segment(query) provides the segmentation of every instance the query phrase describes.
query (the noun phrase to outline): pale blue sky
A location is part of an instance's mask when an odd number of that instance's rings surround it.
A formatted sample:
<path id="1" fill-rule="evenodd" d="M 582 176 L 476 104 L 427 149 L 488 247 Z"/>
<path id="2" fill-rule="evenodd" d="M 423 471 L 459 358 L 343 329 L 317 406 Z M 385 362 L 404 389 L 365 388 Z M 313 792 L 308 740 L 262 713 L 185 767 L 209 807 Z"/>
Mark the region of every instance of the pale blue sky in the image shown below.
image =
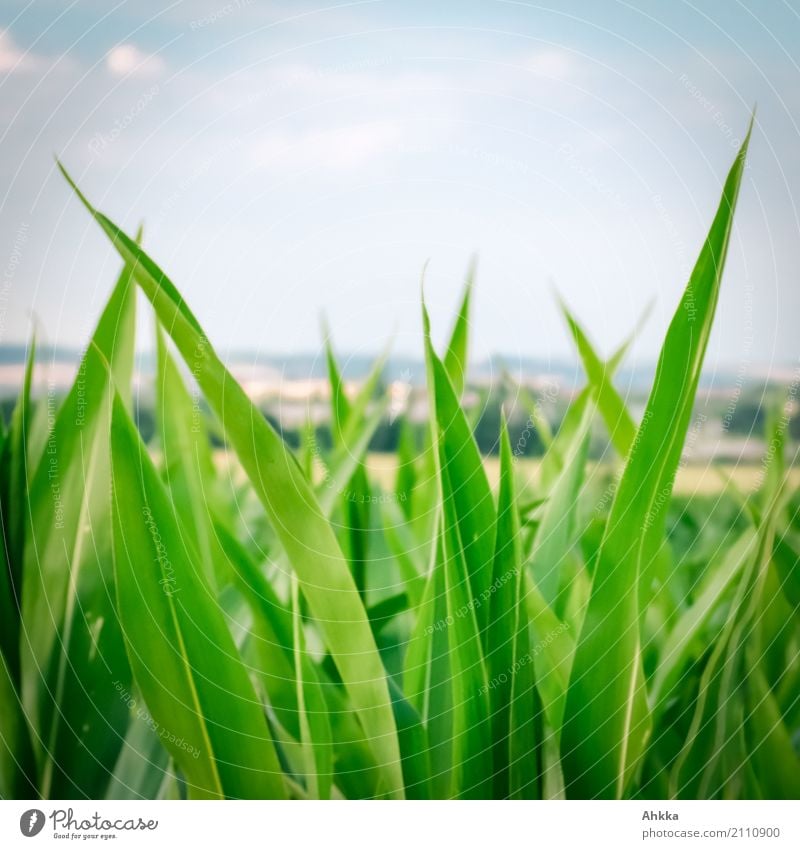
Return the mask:
<path id="1" fill-rule="evenodd" d="M 560 358 L 572 352 L 550 291 L 556 285 L 607 352 L 624 337 L 649 299 L 657 298 L 654 314 L 633 355 L 635 362 L 652 359 L 716 207 L 721 184 L 756 100 L 759 113 L 710 354 L 710 366 L 796 363 L 800 260 L 800 67 L 800 8 L 797 3 L 679 2 L 470 2 L 370 2 L 333 4 L 244 0 L 172 3 L 5 2 L 0 13 L 0 264 L 0 345 L 25 339 L 33 311 L 48 342 L 77 347 L 85 341 L 117 271 L 117 257 L 53 168 L 56 152 L 98 206 L 131 231 L 144 219 L 147 248 L 179 287 L 221 351 L 245 347 L 273 353 L 315 350 L 319 342 L 319 313 L 326 310 L 340 350 L 377 351 L 394 330 L 399 351 L 420 353 L 419 273 L 430 258 L 427 288 L 435 325 L 443 336 L 471 253 L 480 257 L 474 326 L 475 352 Z"/>

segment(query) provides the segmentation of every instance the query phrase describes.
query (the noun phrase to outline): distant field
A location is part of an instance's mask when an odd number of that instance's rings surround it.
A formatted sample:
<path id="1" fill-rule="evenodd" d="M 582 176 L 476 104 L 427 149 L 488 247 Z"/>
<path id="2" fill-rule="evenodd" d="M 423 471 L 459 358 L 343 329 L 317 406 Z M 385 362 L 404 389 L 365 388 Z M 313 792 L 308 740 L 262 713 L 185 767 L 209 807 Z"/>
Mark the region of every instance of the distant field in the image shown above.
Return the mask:
<path id="1" fill-rule="evenodd" d="M 747 493 L 755 492 L 761 482 L 763 468 L 760 462 L 734 465 L 720 464 L 687 464 L 678 470 L 674 491 L 679 495 L 708 495 L 721 492 L 725 482 L 729 480 L 741 491 Z M 372 476 L 380 483 L 381 487 L 388 491 L 392 490 L 397 468 L 397 458 L 395 454 L 381 453 L 369 453 L 367 460 L 367 465 Z M 517 466 L 526 481 L 534 481 L 538 473 L 541 462 L 539 458 L 524 458 L 517 461 Z M 484 461 L 492 487 L 496 487 L 499 480 L 499 459 L 495 457 L 487 457 Z M 791 485 L 800 488 L 800 467 L 796 467 L 789 472 Z M 590 475 L 597 471 L 604 471 L 603 467 L 591 463 L 587 465 L 591 470 Z"/>

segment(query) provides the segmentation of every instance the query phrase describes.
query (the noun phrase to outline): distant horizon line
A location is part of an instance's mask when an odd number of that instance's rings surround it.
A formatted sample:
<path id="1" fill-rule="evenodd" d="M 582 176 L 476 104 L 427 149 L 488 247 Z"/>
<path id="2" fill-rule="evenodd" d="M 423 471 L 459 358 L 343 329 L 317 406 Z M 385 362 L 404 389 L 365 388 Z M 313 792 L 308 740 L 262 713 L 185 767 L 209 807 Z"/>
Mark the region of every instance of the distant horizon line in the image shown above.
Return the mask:
<path id="1" fill-rule="evenodd" d="M 324 342 L 316 349 L 307 348 L 289 351 L 259 349 L 248 345 L 235 348 L 216 345 L 216 350 L 234 358 L 239 363 L 257 358 L 269 361 L 293 360 L 316 358 L 324 362 Z M 550 357 L 534 353 L 522 355 L 493 351 L 480 356 L 473 356 L 473 361 L 476 365 L 487 364 L 497 360 L 520 363 L 550 363 L 555 365 L 572 367 L 581 362 L 578 356 L 563 354 Z M 766 368 L 800 368 L 800 362 L 787 358 L 772 361 L 751 359 L 746 361 L 720 360 L 716 366 L 726 371 L 743 369 L 750 370 Z M 75 362 L 85 353 L 86 346 L 43 344 L 36 343 L 37 357 L 45 354 L 53 360 Z M 0 366 L 25 363 L 29 349 L 29 342 L 18 341 L 0 344 Z M 347 347 L 336 350 L 337 359 L 343 367 L 346 361 L 353 362 L 374 361 L 382 355 L 382 350 L 355 352 Z M 635 366 L 622 364 L 618 372 L 652 368 L 658 364 L 658 355 L 640 358 Z M 387 365 L 393 360 L 400 360 L 424 363 L 423 355 L 390 351 L 387 357 Z M 155 346 L 136 349 L 136 361 L 156 358 Z"/>

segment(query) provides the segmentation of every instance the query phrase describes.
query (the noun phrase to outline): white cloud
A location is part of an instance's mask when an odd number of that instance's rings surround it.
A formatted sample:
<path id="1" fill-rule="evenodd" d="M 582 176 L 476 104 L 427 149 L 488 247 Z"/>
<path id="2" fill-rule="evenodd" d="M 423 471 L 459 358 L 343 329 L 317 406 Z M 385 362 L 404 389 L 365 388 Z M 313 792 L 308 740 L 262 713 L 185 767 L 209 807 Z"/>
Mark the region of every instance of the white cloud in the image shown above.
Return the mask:
<path id="1" fill-rule="evenodd" d="M 397 148 L 402 138 L 401 127 L 393 122 L 378 122 L 337 129 L 291 135 L 283 134 L 270 136 L 260 141 L 255 150 L 255 157 L 261 166 L 280 168 L 310 168 L 318 166 L 343 170 L 359 166 Z"/>
<path id="2" fill-rule="evenodd" d="M 565 51 L 557 49 L 545 49 L 536 53 L 526 61 L 525 66 L 528 70 L 546 77 L 561 79 L 569 77 L 573 70 L 573 60 Z"/>
<path id="3" fill-rule="evenodd" d="M 20 49 L 7 29 L 0 28 L 0 73 L 26 71 L 36 67 L 39 63 L 38 57 L 31 53 Z"/>
<path id="4" fill-rule="evenodd" d="M 134 45 L 129 43 L 116 46 L 106 55 L 106 67 L 114 74 L 118 76 L 136 75 L 142 77 L 154 77 L 160 75 L 166 67 L 164 60 L 159 56 L 145 53 Z"/>

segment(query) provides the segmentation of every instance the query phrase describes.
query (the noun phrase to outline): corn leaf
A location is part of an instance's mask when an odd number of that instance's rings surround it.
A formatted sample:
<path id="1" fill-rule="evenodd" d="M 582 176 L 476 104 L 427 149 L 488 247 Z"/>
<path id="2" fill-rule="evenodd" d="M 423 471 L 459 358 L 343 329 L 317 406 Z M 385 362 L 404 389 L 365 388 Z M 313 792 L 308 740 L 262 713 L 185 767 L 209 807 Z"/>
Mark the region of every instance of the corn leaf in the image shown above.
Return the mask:
<path id="1" fill-rule="evenodd" d="M 208 512 L 209 501 L 213 499 L 212 488 L 215 475 L 208 436 L 199 407 L 199 400 L 192 398 L 176 365 L 168 350 L 160 324 L 156 323 L 157 372 L 156 379 L 156 405 L 157 433 L 161 447 L 164 476 L 175 514 L 187 537 L 197 550 L 207 577 L 213 587 L 217 583 Z"/>
<path id="2" fill-rule="evenodd" d="M 590 431 L 594 413 L 594 402 L 588 401 L 582 408 L 582 415 L 568 451 L 564 456 L 564 467 L 550 490 L 550 495 L 544 507 L 534 540 L 531 562 L 532 575 L 546 603 L 551 607 L 555 607 L 566 564 L 577 541 L 577 510 L 580 492 L 583 482 L 588 451 Z"/>
<path id="3" fill-rule="evenodd" d="M 655 718 L 660 715 L 686 661 L 693 642 L 698 639 L 704 626 L 724 597 L 727 589 L 737 580 L 748 561 L 755 553 L 756 531 L 750 527 L 729 548 L 724 550 L 715 563 L 711 565 L 708 576 L 693 603 L 685 611 L 675 624 L 662 646 L 659 663 L 653 676 L 651 687 L 651 701 Z"/>
<path id="4" fill-rule="evenodd" d="M 81 360 L 74 383 L 54 418 L 41 460 L 31 475 L 22 600 L 22 624 L 28 637 L 22 648 L 22 700 L 32 725 L 41 793 L 46 798 L 101 797 L 113 770 L 128 721 L 128 711 L 116 688 L 129 686 L 130 674 L 115 609 L 109 509 L 110 469 L 109 445 L 110 401 L 106 361 L 110 363 L 117 384 L 129 404 L 135 329 L 135 289 L 127 267 L 121 274 L 96 327 L 92 342 Z"/>
<path id="5" fill-rule="evenodd" d="M 493 768 L 494 798 L 535 798 L 538 790 L 537 736 L 536 725 L 537 709 L 527 612 L 522 602 L 523 570 L 520 526 L 515 494 L 513 456 L 504 416 L 501 423 L 501 473 L 498 500 L 496 546 L 494 561 L 487 658 L 493 747 Z"/>
<path id="6" fill-rule="evenodd" d="M 299 605 L 299 590 L 297 580 L 293 575 L 292 586 L 292 611 L 294 654 L 294 676 L 296 687 L 300 736 L 304 758 L 306 786 L 309 798 L 322 799 L 330 798 L 333 770 L 332 734 L 324 699 L 313 663 L 306 650 Z"/>
<path id="7" fill-rule="evenodd" d="M 453 701 L 448 629 L 449 621 L 444 571 L 444 552 L 438 518 L 436 523 L 435 543 L 431 550 L 431 560 L 422 597 L 417 609 L 416 621 L 408 643 L 403 676 L 403 690 L 409 702 L 418 713 L 427 735 L 431 775 L 430 788 L 432 798 L 449 798 L 452 792 L 453 746 Z"/>
<path id="8" fill-rule="evenodd" d="M 621 357 L 625 354 L 650 312 L 649 306 L 631 335 L 606 364 L 592 346 L 586 333 L 562 300 L 561 308 L 574 340 L 597 405 L 616 451 L 622 458 L 626 457 L 635 437 L 636 427 L 624 400 L 613 385 L 613 374 Z"/>
<path id="9" fill-rule="evenodd" d="M 196 554 L 188 546 L 170 504 L 170 499 L 122 402 L 115 395 L 111 428 L 112 464 L 112 515 L 119 615 L 134 676 L 155 722 L 167 732 L 161 735 L 163 743 L 185 774 L 190 796 L 197 798 L 282 798 L 285 794 L 282 774 L 260 705 Z"/>
<path id="10" fill-rule="evenodd" d="M 153 304 L 158 315 L 224 427 L 227 436 L 260 499 L 299 579 L 301 589 L 322 632 L 366 733 L 384 777 L 387 795 L 403 797 L 403 783 L 398 740 L 385 670 L 377 650 L 369 622 L 346 561 L 311 488 L 294 457 L 220 361 L 197 321 L 167 276 L 142 250 L 106 217 L 92 207 L 61 168 L 74 190 L 125 260 L 131 264 L 136 281 Z"/>
<path id="11" fill-rule="evenodd" d="M 680 458 L 715 311 L 750 131 L 728 175 L 719 209 L 664 342 L 650 399 L 615 496 L 596 567 L 591 595 L 575 655 L 562 732 L 562 757 L 568 794 L 576 798 L 621 797 L 643 750 L 649 733 L 640 648 L 640 588 L 661 545 L 666 517 L 665 500 L 669 498 Z M 614 638 L 608 635 L 613 622 Z"/>
<path id="12" fill-rule="evenodd" d="M 762 669 L 761 660 L 755 652 L 750 650 L 748 660 L 749 669 L 744 688 L 747 700 L 745 727 L 747 746 L 753 762 L 753 773 L 757 776 L 763 798 L 796 800 L 800 798 L 800 761 L 793 745 L 790 733 L 784 722 L 784 715 L 777 702 Z"/>
<path id="13" fill-rule="evenodd" d="M 0 551 L 0 651 L 4 655 L 12 681 L 17 688 L 20 677 L 20 633 L 22 576 L 25 529 L 25 512 L 29 501 L 27 476 L 30 461 L 28 439 L 32 411 L 31 394 L 36 347 L 34 338 L 29 347 L 22 390 L 13 411 L 8 432 L 4 433 L 0 455 L 0 521 L 2 525 L 2 545 Z"/>
<path id="14" fill-rule="evenodd" d="M 455 390 L 456 396 L 460 398 L 463 393 L 466 377 L 468 361 L 469 326 L 470 305 L 476 268 L 476 260 L 472 259 L 468 271 L 460 308 L 453 325 L 443 361 L 444 367 Z"/>
<path id="15" fill-rule="evenodd" d="M 457 483 L 449 493 L 443 492 L 441 496 L 452 503 L 452 513 L 463 547 L 463 555 L 469 578 L 471 597 L 476 600 L 475 616 L 482 642 L 485 638 L 489 617 L 489 605 L 482 602 L 489 599 L 492 576 L 496 526 L 494 503 L 482 459 L 452 383 L 441 361 L 434 351 L 430 339 L 430 326 L 427 312 L 423 305 L 423 320 L 426 342 L 426 359 L 434 420 L 431 425 L 436 429 L 434 447 L 440 478 L 446 473 L 450 480 Z"/>
<path id="16" fill-rule="evenodd" d="M 36 798 L 37 794 L 36 786 L 36 769 L 28 725 L 12 675 L 3 653 L 0 651 L 0 798 L 9 799 Z"/>

